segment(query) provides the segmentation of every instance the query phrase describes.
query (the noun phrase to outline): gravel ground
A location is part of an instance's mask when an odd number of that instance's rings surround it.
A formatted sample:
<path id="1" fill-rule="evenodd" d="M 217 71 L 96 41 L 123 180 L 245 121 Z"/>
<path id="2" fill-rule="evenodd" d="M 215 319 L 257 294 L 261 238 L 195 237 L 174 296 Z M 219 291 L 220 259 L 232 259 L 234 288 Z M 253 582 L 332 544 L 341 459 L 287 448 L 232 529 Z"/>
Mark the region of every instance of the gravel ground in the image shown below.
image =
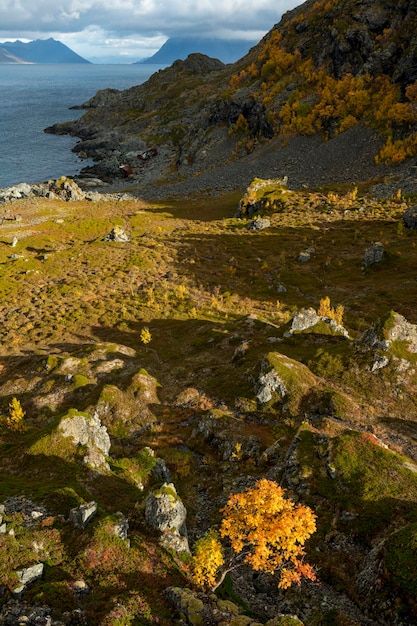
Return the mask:
<path id="1" fill-rule="evenodd" d="M 172 153 L 165 152 L 145 166 L 138 176 L 131 180 L 118 181 L 99 190 L 108 193 L 126 191 L 148 200 L 158 200 L 203 195 L 216 196 L 225 192 L 238 190 L 243 193 L 254 177 L 267 178 L 278 178 L 288 176 L 288 186 L 293 189 L 345 183 L 355 184 L 366 181 L 375 181 L 371 192 L 378 197 L 390 197 L 400 189 L 405 193 L 417 193 L 417 166 L 410 162 L 395 167 L 377 166 L 373 160 L 382 142 L 371 129 L 358 125 L 326 143 L 319 135 L 293 138 L 286 146 L 278 139 L 270 141 L 251 154 L 230 162 L 230 144 L 225 140 L 217 140 L 210 146 L 208 159 L 192 166 L 182 165 L 178 172 L 169 174 L 169 165 L 172 161 Z"/>

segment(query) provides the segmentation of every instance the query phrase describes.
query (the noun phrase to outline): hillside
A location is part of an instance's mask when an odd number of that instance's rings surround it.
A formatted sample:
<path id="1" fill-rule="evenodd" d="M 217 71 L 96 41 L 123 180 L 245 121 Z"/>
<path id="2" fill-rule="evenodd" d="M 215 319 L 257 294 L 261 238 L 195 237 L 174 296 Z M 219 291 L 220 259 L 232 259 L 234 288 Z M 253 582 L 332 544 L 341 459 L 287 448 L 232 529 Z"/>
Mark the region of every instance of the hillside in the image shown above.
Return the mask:
<path id="1" fill-rule="evenodd" d="M 191 53 L 201 53 L 210 57 L 219 59 L 224 63 L 231 63 L 239 59 L 249 51 L 249 48 L 258 42 L 243 40 L 229 40 L 214 38 L 170 37 L 163 45 L 153 56 L 139 62 L 142 63 L 152 63 L 162 65 L 170 65 L 176 60 L 180 59 L 185 60 Z"/>
<path id="2" fill-rule="evenodd" d="M 381 624 L 411 626 L 416 620 L 415 538 L 417 502 L 416 408 L 417 286 L 409 269 L 417 266 L 416 230 L 406 226 L 402 216 L 415 199 L 397 194 L 390 200 L 375 200 L 353 188 L 324 193 L 289 191 L 282 182 L 256 180 L 244 196 L 148 203 L 126 195 L 85 197 L 73 182 L 62 179 L 51 185 L 21 186 L 3 193 L 1 309 L 0 454 L 1 483 L 0 612 L 4 624 L 16 624 L 20 615 L 32 626 L 51 614 L 51 625 L 173 624 L 181 612 L 184 624 L 254 625 Z M 317 516 L 317 531 L 307 546 L 307 559 L 316 569 L 319 581 L 279 592 L 273 576 L 239 569 L 214 596 L 197 594 L 190 578 L 190 559 L 186 548 L 219 520 L 219 511 L 231 492 L 241 492 L 262 477 L 278 482 L 298 501 L 310 505 Z M 174 526 L 150 525 L 149 498 L 175 494 L 170 506 L 182 501 L 186 509 L 187 541 Z"/>
<path id="3" fill-rule="evenodd" d="M 342 172 L 336 179 L 340 182 L 352 180 L 351 172 L 354 162 L 347 160 L 343 167 L 344 154 L 355 152 L 349 143 L 355 134 L 360 149 L 361 136 L 366 133 L 369 149 L 363 180 L 396 171 L 401 163 L 409 163 L 416 151 L 416 105 L 415 44 L 416 12 L 414 3 L 352 1 L 321 2 L 307 2 L 285 16 L 249 54 L 230 66 L 224 67 L 200 55 L 192 55 L 155 74 L 144 84 L 119 93 L 103 90 L 83 106 L 89 111 L 77 121 L 56 124 L 49 132 L 69 133 L 82 139 L 74 149 L 95 159 L 97 164 L 92 173 L 106 181 L 117 178 L 120 164 L 128 164 L 132 170 L 132 181 L 140 190 L 143 182 L 171 183 L 186 178 L 195 181 L 215 170 L 220 174 L 234 162 L 259 164 L 257 175 L 268 177 L 272 172 L 263 171 L 265 154 L 269 154 L 269 163 L 281 158 L 281 149 L 301 141 L 306 145 L 314 164 L 321 163 L 314 150 L 318 143 L 327 144 L 327 151 L 337 150 Z M 136 157 L 149 148 L 157 148 L 159 156 L 152 168 L 142 168 Z M 286 166 L 291 167 L 294 150 L 275 174 L 284 175 Z M 233 180 L 233 166 L 228 175 L 229 185 L 241 189 L 241 180 Z M 298 183 L 302 169 L 293 172 Z"/>
<path id="4" fill-rule="evenodd" d="M 52 38 L 45 40 L 38 40 L 27 42 L 18 41 L 0 43 L 0 48 L 7 53 L 0 58 L 0 63 L 35 63 L 39 64 L 58 63 L 90 63 L 88 61 L 77 54 L 64 44 Z"/>
<path id="5" fill-rule="evenodd" d="M 414 165 L 416 140 L 415 7 L 412 1 L 310 0 L 285 16 L 250 53 L 231 66 L 197 53 L 153 75 L 145 84 L 124 91 L 102 90 L 83 105 L 85 115 L 47 130 L 79 137 L 75 150 L 97 162 L 76 181 L 66 179 L 0 190 L 1 338 L 0 355 L 0 624 L 64 626 L 415 626 L 417 619 L 417 307 L 417 188 Z M 277 505 L 265 526 L 261 518 L 271 503 L 265 490 L 254 508 L 247 498 L 259 484 L 280 487 L 299 515 L 286 517 Z M 312 514 L 304 555 L 286 574 L 292 585 L 280 586 L 287 559 L 301 543 L 306 510 Z M 206 540 L 206 576 L 195 576 L 200 539 Z M 230 502 L 240 502 L 230 534 L 222 534 Z M 277 543 L 285 552 L 282 561 L 271 550 Z M 234 567 L 212 593 L 227 565 Z M 254 546 L 261 546 L 254 559 L 247 561 Z M 243 549 L 232 562 L 234 545 Z"/>

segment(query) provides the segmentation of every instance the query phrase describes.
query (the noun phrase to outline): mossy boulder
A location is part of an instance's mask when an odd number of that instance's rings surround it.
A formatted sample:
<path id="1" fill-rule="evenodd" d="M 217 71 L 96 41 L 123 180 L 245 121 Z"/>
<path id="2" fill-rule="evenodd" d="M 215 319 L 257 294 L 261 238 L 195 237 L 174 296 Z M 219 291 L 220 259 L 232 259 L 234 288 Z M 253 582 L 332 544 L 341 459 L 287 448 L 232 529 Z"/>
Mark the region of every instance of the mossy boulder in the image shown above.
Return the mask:
<path id="1" fill-rule="evenodd" d="M 369 349 L 377 355 L 379 353 L 386 353 L 401 359 L 405 359 L 414 363 L 417 359 L 417 325 L 407 321 L 405 317 L 394 311 L 390 311 L 388 314 L 379 320 L 362 334 L 358 342 L 358 346 L 362 349 Z"/>
<path id="2" fill-rule="evenodd" d="M 87 413 L 81 412 L 72 408 L 68 413 L 61 418 L 54 430 L 40 438 L 30 449 L 31 454 L 42 454 L 48 456 L 57 456 L 68 460 L 82 456 L 84 463 L 93 469 L 100 471 L 109 471 L 107 460 L 110 449 L 110 439 L 106 428 L 96 416 L 91 416 Z"/>
<path id="3" fill-rule="evenodd" d="M 265 356 L 261 364 L 260 372 L 255 389 L 256 399 L 260 405 L 265 405 L 273 401 L 277 401 L 284 402 L 294 408 L 299 405 L 300 401 L 311 389 L 317 385 L 316 378 L 309 368 L 297 361 L 277 352 L 272 352 Z"/>
<path id="4" fill-rule="evenodd" d="M 236 216 L 241 218 L 246 217 L 250 217 L 259 212 L 275 212 L 284 209 L 292 193 L 287 188 L 287 176 L 282 178 L 272 179 L 263 179 L 255 178 L 246 191 L 240 202 Z"/>
<path id="5" fill-rule="evenodd" d="M 181 499 L 178 495 L 175 487 L 173 483 L 164 483 L 161 487 L 153 491 L 147 496 L 145 504 L 145 518 L 148 524 L 162 533 L 162 544 L 179 552 L 185 551 L 189 551 L 188 544 L 186 522 L 187 511 Z"/>
<path id="6" fill-rule="evenodd" d="M 144 426 L 153 423 L 156 419 L 151 407 L 160 403 L 157 395 L 158 381 L 142 369 L 133 376 L 129 386 L 124 391 L 115 385 L 105 385 L 95 407 L 94 414 L 106 425 L 111 435 L 117 438 L 128 437 Z"/>

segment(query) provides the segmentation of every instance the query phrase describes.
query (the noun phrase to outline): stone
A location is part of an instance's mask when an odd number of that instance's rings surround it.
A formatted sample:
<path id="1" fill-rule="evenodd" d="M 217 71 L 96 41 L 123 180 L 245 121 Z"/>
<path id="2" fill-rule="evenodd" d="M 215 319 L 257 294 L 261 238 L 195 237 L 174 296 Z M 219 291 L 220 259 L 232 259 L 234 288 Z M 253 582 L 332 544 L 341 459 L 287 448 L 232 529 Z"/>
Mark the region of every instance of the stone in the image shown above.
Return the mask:
<path id="1" fill-rule="evenodd" d="M 374 372 L 386 367 L 389 363 L 389 361 L 388 357 L 384 355 L 385 356 L 376 355 L 373 363 L 371 367 L 371 372 Z"/>
<path id="2" fill-rule="evenodd" d="M 71 437 L 76 445 L 87 446 L 87 453 L 84 458 L 84 462 L 94 469 L 109 469 L 106 459 L 109 453 L 111 444 L 109 435 L 106 428 L 97 416 L 91 416 L 84 414 L 73 412 L 62 419 L 58 427 L 58 431 L 65 437 Z"/>
<path id="3" fill-rule="evenodd" d="M 374 242 L 370 247 L 366 249 L 364 256 L 363 264 L 365 268 L 370 266 L 381 261 L 382 261 L 384 254 L 385 250 L 384 246 L 382 242 Z"/>
<path id="4" fill-rule="evenodd" d="M 306 251 L 301 251 L 303 252 L 300 252 L 297 258 L 297 260 L 301 263 L 305 263 L 311 260 L 311 255 L 310 253 Z"/>
<path id="5" fill-rule="evenodd" d="M 128 532 L 129 526 L 128 519 L 121 512 L 117 512 L 116 514 L 118 518 L 118 522 L 114 525 L 114 534 L 119 538 L 123 540 L 128 540 Z"/>
<path id="6" fill-rule="evenodd" d="M 277 391 L 282 400 L 287 395 L 287 389 L 285 385 L 274 370 L 268 372 L 260 375 L 256 391 L 256 399 L 261 404 L 265 404 L 273 398 L 273 394 Z"/>
<path id="7" fill-rule="evenodd" d="M 291 334 L 295 332 L 300 332 L 307 329 L 312 327 L 319 323 L 320 317 L 314 309 L 311 307 L 307 309 L 303 309 L 299 311 L 293 316 L 290 329 L 288 332 Z"/>
<path id="8" fill-rule="evenodd" d="M 152 476 L 155 481 L 161 483 L 171 483 L 171 473 L 165 462 L 163 458 L 157 458 L 154 466 L 151 471 Z"/>
<path id="9" fill-rule="evenodd" d="M 87 584 L 84 580 L 80 579 L 74 582 L 72 587 L 75 594 L 80 595 L 84 595 L 88 593 L 89 593 L 89 588 Z"/>
<path id="10" fill-rule="evenodd" d="M 404 225 L 408 228 L 415 229 L 417 228 L 417 205 L 414 205 L 414 206 L 407 208 L 402 217 Z"/>
<path id="11" fill-rule="evenodd" d="M 95 516 L 97 512 L 97 503 L 93 501 L 84 504 L 70 510 L 69 517 L 69 522 L 73 524 L 76 528 L 80 529 L 84 529 L 88 523 L 90 523 Z"/>
<path id="12" fill-rule="evenodd" d="M 267 218 L 256 218 L 248 224 L 247 229 L 253 231 L 260 231 L 268 228 L 272 225 L 271 224 L 270 220 Z"/>
<path id="13" fill-rule="evenodd" d="M 163 544 L 179 551 L 189 551 L 188 544 L 186 522 L 187 511 L 178 494 L 173 483 L 164 483 L 161 488 L 150 493 L 146 499 L 145 506 L 145 519 L 150 526 L 163 533 Z"/>
<path id="14" fill-rule="evenodd" d="M 20 583 L 21 584 L 12 591 L 13 595 L 18 596 L 24 591 L 27 585 L 41 578 L 43 574 L 44 567 L 43 563 L 39 563 L 30 567 L 19 570 L 16 573 Z"/>
<path id="15" fill-rule="evenodd" d="M 115 225 L 117 226 L 114 226 L 110 233 L 104 238 L 104 241 L 125 242 L 129 242 L 130 238 L 123 227 L 119 225 Z"/>

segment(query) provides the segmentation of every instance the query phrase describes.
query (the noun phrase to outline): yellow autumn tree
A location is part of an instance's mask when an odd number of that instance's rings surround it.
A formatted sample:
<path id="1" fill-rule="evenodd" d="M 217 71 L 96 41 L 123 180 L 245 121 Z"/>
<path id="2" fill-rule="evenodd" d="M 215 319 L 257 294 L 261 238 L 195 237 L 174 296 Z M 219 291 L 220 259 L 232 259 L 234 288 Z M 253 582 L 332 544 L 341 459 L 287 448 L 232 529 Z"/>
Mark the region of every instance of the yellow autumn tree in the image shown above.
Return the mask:
<path id="1" fill-rule="evenodd" d="M 22 407 L 20 402 L 17 398 L 13 397 L 12 401 L 9 404 L 9 414 L 6 418 L 6 422 L 7 426 L 10 430 L 19 431 L 24 430 L 24 425 L 23 420 L 25 413 Z"/>
<path id="2" fill-rule="evenodd" d="M 279 575 L 278 586 L 283 589 L 290 587 L 294 583 L 300 583 L 302 578 L 316 579 L 313 569 L 310 565 L 304 562 L 304 543 L 316 530 L 316 516 L 308 506 L 297 504 L 285 496 L 285 492 L 277 483 L 261 478 L 254 487 L 239 494 L 231 495 L 226 505 L 222 510 L 223 515 L 219 535 L 211 535 L 211 542 L 204 538 L 196 547 L 194 562 L 194 581 L 198 587 L 214 590 L 222 583 L 226 574 L 246 563 L 255 570 Z M 228 560 L 224 560 L 220 537 L 228 540 L 230 552 Z"/>
<path id="3" fill-rule="evenodd" d="M 212 589 L 216 587 L 217 581 L 217 576 L 219 569 L 223 566 L 224 562 L 223 549 L 217 531 L 211 530 L 196 542 L 194 549 L 193 568 L 193 578 L 196 585 L 203 589 Z"/>

